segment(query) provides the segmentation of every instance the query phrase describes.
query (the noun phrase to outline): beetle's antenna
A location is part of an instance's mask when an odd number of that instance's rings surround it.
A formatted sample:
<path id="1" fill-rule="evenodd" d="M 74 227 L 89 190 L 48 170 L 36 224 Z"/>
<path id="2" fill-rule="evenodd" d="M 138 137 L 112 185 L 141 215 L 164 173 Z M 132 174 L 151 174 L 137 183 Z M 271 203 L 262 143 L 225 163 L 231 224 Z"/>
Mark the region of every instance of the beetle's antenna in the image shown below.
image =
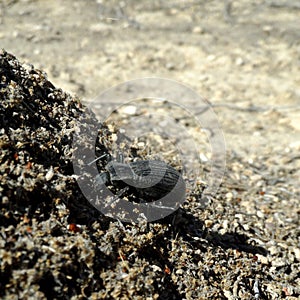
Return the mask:
<path id="1" fill-rule="evenodd" d="M 86 165 L 90 166 L 91 165 L 95 162 L 104 157 L 108 155 L 109 154 L 104 154 L 100 156 L 95 159 Z"/>

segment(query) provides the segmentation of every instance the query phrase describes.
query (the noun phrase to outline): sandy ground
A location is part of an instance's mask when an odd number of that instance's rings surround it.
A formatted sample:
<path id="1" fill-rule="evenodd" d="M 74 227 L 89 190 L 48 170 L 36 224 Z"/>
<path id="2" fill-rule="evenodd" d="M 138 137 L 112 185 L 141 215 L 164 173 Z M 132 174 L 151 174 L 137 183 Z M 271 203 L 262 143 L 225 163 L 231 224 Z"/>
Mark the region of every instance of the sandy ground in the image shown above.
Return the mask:
<path id="1" fill-rule="evenodd" d="M 1 46 L 24 60 L 47 72 L 51 80 L 65 90 L 75 93 L 85 100 L 92 99 L 104 90 L 122 82 L 142 77 L 155 76 L 176 80 L 187 85 L 214 104 L 232 105 L 244 108 L 252 106 L 262 108 L 252 112 L 247 111 L 242 112 L 231 108 L 221 107 L 215 109 L 221 123 L 229 149 L 249 149 L 249 144 L 255 146 L 250 149 L 258 154 L 262 148 L 294 144 L 299 140 L 299 12 L 297 2 L 255 1 L 232 1 L 230 8 L 222 1 L 174 1 L 166 4 L 161 1 L 144 2 L 126 1 L 63 1 L 3 1 L 1 7 Z M 197 103 L 182 103 L 193 110 Z"/>
<path id="2" fill-rule="evenodd" d="M 273 179 L 277 178 L 284 181 L 279 198 L 293 199 L 294 205 L 288 206 L 277 204 L 274 213 L 283 214 L 283 225 L 292 214 L 294 228 L 299 228 L 299 191 L 300 108 L 300 1 L 257 0 L 253 1 L 103 1 L 55 1 L 5 1 L 0 2 L 0 47 L 17 56 L 20 61 L 32 64 L 37 68 L 46 71 L 51 82 L 72 94 L 76 94 L 88 103 L 104 90 L 128 80 L 144 77 L 162 77 L 177 81 L 191 88 L 211 103 L 225 138 L 229 163 L 225 179 L 229 199 L 237 186 L 230 186 L 230 180 L 247 185 L 247 175 L 273 178 L 260 188 L 264 193 L 273 189 L 276 183 Z M 177 104 L 184 105 L 194 116 L 201 108 L 198 102 L 176 99 Z M 245 199 L 251 201 L 251 181 Z M 299 252 L 299 236 L 292 241 Z M 269 300 L 278 294 L 264 293 Z M 236 171 L 241 177 L 231 175 Z M 252 178 L 255 183 L 261 179 Z M 159 91 L 155 91 L 156 96 L 160 96 Z M 225 293 L 226 298 L 234 300 Z M 300 296 L 295 291 L 294 297 Z"/>

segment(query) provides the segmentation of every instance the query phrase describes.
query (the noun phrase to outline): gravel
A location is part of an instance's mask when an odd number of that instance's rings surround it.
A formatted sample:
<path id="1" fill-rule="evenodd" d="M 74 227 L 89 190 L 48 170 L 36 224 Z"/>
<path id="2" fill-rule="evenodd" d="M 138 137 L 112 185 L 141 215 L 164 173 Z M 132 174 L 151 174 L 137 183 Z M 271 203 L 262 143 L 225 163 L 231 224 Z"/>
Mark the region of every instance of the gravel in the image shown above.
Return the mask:
<path id="1" fill-rule="evenodd" d="M 45 73 L 29 65 L 23 65 L 12 55 L 3 50 L 0 53 L 0 123 L 0 200 L 0 297 L 8 299 L 238 299 L 300 299 L 299 186 L 294 184 L 299 178 L 299 146 L 282 149 L 269 150 L 255 157 L 229 151 L 227 155 L 227 170 L 222 185 L 215 195 L 205 195 L 207 205 L 201 206 L 203 198 L 201 186 L 192 191 L 178 211 L 160 221 L 148 223 L 142 221 L 138 224 L 124 223 L 104 216 L 87 201 L 79 189 L 72 167 L 72 139 L 77 121 L 83 114 L 102 130 L 97 146 L 98 155 L 104 154 L 111 145 L 111 136 L 115 133 L 102 124 L 97 123 L 92 113 L 85 109 L 80 100 L 55 87 L 47 78 Z"/>

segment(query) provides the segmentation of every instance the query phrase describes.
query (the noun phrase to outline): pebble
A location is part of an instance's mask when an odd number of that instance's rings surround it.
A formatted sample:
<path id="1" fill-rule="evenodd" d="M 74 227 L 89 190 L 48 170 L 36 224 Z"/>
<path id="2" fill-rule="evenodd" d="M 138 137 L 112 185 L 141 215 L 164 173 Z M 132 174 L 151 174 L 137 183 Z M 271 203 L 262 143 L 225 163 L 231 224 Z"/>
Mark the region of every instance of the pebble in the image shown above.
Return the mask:
<path id="1" fill-rule="evenodd" d="M 194 27 L 192 31 L 194 32 L 192 33 L 203 34 L 205 32 L 203 28 L 199 26 L 195 26 L 197 27 Z"/>

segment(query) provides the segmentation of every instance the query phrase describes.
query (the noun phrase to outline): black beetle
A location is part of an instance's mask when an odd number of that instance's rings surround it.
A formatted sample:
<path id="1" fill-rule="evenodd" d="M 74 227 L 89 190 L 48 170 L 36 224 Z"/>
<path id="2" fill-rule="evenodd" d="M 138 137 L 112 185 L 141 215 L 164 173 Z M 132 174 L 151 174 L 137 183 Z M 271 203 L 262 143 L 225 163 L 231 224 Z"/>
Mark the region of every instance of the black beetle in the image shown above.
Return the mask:
<path id="1" fill-rule="evenodd" d="M 176 203 L 182 202 L 185 196 L 186 185 L 180 173 L 174 168 L 162 161 L 158 160 L 142 160 L 129 163 L 128 164 L 112 160 L 108 162 L 105 167 L 106 171 L 97 175 L 96 180 L 97 185 L 100 189 L 104 185 L 117 187 L 123 191 L 127 191 L 135 196 L 137 202 L 149 202 L 158 200 L 165 197 L 172 192 L 172 197 L 169 198 L 167 204 L 170 208 L 175 206 Z"/>

